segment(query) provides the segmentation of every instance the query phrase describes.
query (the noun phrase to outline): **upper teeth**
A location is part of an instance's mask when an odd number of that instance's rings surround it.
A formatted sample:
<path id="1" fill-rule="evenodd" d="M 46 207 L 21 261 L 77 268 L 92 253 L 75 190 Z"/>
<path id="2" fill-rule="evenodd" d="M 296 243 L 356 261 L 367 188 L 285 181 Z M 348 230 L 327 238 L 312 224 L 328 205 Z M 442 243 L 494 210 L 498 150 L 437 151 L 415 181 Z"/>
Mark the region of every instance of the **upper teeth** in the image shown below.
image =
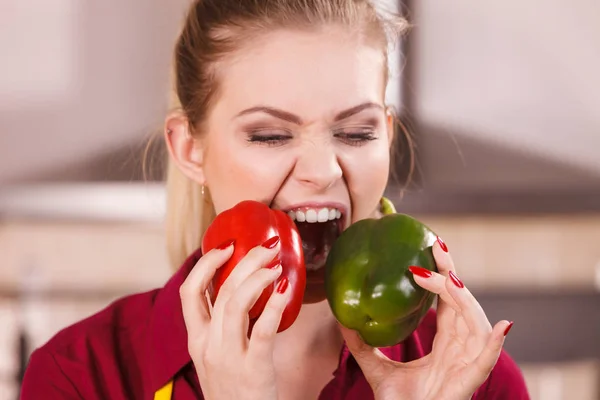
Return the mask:
<path id="1" fill-rule="evenodd" d="M 302 211 L 298 210 L 294 211 L 289 211 L 288 214 L 294 221 L 311 223 L 324 222 L 341 218 L 341 211 L 334 208 L 325 208 L 317 209 L 309 208 Z"/>

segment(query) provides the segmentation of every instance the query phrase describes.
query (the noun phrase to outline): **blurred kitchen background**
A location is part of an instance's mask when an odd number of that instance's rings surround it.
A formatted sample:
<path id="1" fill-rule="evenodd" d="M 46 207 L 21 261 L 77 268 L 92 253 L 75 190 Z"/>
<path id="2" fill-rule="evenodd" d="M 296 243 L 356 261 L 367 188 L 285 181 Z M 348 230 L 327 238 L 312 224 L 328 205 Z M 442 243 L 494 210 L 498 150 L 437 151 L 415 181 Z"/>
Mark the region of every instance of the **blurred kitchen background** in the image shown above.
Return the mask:
<path id="1" fill-rule="evenodd" d="M 428 223 L 447 241 L 462 278 L 476 295 L 492 322 L 505 318 L 516 321 L 505 346 L 523 369 L 533 400 L 600 400 L 600 3 L 596 0 L 544 0 L 487 2 L 415 0 L 400 4 L 383 0 L 384 6 L 403 10 L 414 25 L 412 33 L 395 49 L 389 99 L 413 134 L 417 145 L 417 175 L 407 190 L 401 192 L 405 159 L 398 159 L 399 181 L 390 185 L 388 193 L 400 211 L 410 213 Z M 103 308 L 119 296 L 161 286 L 170 275 L 163 239 L 164 194 L 160 170 L 162 158 L 160 140 L 153 146 L 148 178 L 144 179 L 141 162 L 147 140 L 159 130 L 167 109 L 168 75 L 172 47 L 188 0 L 103 0 L 4 0 L 0 1 L 0 385 L 0 399 L 17 399 L 20 379 L 30 353 L 60 329 Z"/>

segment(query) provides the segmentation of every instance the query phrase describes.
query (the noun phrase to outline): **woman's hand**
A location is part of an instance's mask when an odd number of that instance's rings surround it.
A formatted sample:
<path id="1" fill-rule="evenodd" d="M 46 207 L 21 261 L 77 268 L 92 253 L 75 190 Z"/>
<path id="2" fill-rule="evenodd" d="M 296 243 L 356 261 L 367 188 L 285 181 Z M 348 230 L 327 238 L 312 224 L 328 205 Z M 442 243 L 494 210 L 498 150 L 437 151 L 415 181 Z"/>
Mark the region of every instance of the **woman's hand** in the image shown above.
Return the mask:
<path id="1" fill-rule="evenodd" d="M 264 311 L 253 326 L 251 334 L 248 340 L 249 320 L 248 313 L 264 289 L 275 281 L 283 270 L 276 257 L 280 251 L 277 237 L 251 250 L 233 270 L 221 288 L 213 306 L 207 301 L 206 290 L 216 271 L 232 256 L 234 243 L 227 243 L 205 254 L 190 273 L 180 290 L 184 318 L 188 334 L 188 349 L 197 372 L 204 396 L 208 399 L 276 399 L 277 395 L 273 358 L 274 340 L 289 293 L 287 279 L 282 280 L 267 303 Z"/>
<path id="2" fill-rule="evenodd" d="M 501 352 L 505 336 L 512 325 L 509 321 L 500 321 L 492 328 L 482 308 L 470 292 L 456 276 L 453 262 L 442 241 L 438 240 L 434 246 L 433 251 L 440 274 L 421 269 L 410 268 L 417 284 L 426 289 L 438 294 L 437 319 L 437 331 L 433 344 L 432 352 L 424 357 L 414 361 L 403 363 L 392 361 L 378 350 L 367 345 L 362 341 L 356 332 L 342 327 L 342 333 L 350 350 L 359 364 L 377 399 L 452 400 L 470 399 L 473 394 L 486 379 L 496 363 Z"/>

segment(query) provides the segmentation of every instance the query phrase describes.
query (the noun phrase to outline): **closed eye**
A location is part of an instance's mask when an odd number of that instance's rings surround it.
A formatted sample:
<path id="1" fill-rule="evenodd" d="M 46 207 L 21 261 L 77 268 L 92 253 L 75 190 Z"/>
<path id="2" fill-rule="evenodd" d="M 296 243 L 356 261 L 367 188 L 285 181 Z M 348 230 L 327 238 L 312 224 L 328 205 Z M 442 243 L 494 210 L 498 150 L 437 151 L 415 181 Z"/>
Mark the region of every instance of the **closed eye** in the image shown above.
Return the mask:
<path id="1" fill-rule="evenodd" d="M 264 145 L 270 147 L 274 147 L 279 146 L 284 144 L 288 141 L 292 139 L 292 135 L 288 132 L 283 131 L 261 130 L 252 130 L 247 132 L 247 142 L 259 145 Z"/>
<path id="2" fill-rule="evenodd" d="M 354 128 L 334 132 L 334 136 L 340 140 L 344 143 L 352 146 L 359 147 L 364 145 L 371 141 L 377 140 L 378 136 L 375 130 L 371 128 Z"/>

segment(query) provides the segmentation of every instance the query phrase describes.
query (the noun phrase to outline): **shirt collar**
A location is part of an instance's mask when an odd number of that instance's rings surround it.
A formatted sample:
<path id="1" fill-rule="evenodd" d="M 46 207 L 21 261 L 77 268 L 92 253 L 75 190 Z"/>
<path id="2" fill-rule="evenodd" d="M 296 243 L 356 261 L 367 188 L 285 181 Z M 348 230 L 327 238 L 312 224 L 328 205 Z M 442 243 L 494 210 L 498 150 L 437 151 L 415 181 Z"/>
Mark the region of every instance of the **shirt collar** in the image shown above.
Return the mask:
<path id="1" fill-rule="evenodd" d="M 180 287 L 184 282 L 191 270 L 202 256 L 201 249 L 199 249 L 187 258 L 181 267 L 157 293 L 149 322 L 149 346 L 150 390 L 156 391 L 172 379 L 183 368 L 191 362 L 187 344 L 187 334 L 179 292 Z"/>
<path id="2" fill-rule="evenodd" d="M 186 260 L 182 266 L 157 293 L 149 324 L 149 347 L 148 351 L 150 368 L 150 389 L 156 391 L 172 379 L 177 373 L 191 362 L 187 344 L 187 334 L 179 292 L 180 287 L 184 282 L 190 272 L 202 256 L 200 248 Z M 343 375 L 347 373 L 355 374 L 360 372 L 360 368 L 345 343 L 344 343 L 335 375 Z M 380 349 L 387 356 L 398 361 L 402 356 L 402 346 Z"/>

